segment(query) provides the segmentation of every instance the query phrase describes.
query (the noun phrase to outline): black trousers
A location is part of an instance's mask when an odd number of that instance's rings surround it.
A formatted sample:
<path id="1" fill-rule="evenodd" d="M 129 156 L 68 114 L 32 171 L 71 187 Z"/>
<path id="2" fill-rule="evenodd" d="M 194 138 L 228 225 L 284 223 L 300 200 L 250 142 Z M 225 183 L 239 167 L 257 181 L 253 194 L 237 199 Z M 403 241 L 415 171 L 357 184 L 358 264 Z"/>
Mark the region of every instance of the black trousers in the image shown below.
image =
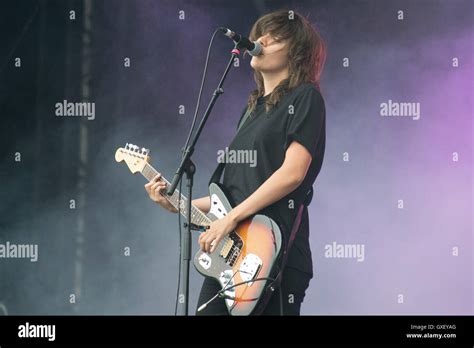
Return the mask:
<path id="1" fill-rule="evenodd" d="M 287 267 L 284 271 L 280 288 L 274 292 L 267 305 L 261 315 L 281 315 L 280 308 L 283 310 L 283 315 L 295 316 L 300 315 L 301 305 L 304 299 L 306 290 L 308 288 L 312 275 L 300 271 L 293 268 Z M 203 283 L 199 297 L 197 308 L 211 299 L 222 288 L 216 279 L 206 277 Z M 224 298 L 217 298 L 209 304 L 206 308 L 199 312 L 196 311 L 196 315 L 229 315 Z M 280 300 L 281 293 L 281 302 Z"/>

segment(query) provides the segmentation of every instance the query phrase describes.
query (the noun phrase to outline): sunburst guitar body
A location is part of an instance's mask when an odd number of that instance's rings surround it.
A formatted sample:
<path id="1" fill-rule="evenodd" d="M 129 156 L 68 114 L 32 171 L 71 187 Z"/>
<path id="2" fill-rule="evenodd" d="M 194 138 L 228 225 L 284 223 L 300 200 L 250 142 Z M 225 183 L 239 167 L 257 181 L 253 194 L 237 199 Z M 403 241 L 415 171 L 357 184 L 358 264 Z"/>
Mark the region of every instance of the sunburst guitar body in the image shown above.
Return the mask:
<path id="1" fill-rule="evenodd" d="M 282 237 L 280 229 L 275 221 L 265 215 L 257 214 L 239 223 L 236 228 L 219 243 L 212 253 L 208 253 L 201 250 L 194 255 L 193 263 L 198 272 L 204 276 L 216 279 L 222 288 L 221 295 L 224 299 L 230 315 L 249 315 L 253 313 L 270 281 L 274 266 L 279 258 L 282 244 Z M 211 204 L 210 211 L 206 214 L 192 204 L 191 211 L 191 222 L 198 226 L 207 226 L 213 221 L 223 217 L 232 210 L 232 206 L 220 186 L 214 183 L 209 186 L 209 193 Z M 158 173 L 150 164 L 149 151 L 128 143 L 124 148 L 117 149 L 115 156 L 116 162 L 125 162 L 133 174 L 139 172 L 148 180 L 153 179 Z M 163 195 L 170 203 L 180 211 L 183 216 L 187 217 L 187 199 L 176 190 L 172 196 Z M 163 177 L 161 178 L 169 185 L 168 181 Z"/>

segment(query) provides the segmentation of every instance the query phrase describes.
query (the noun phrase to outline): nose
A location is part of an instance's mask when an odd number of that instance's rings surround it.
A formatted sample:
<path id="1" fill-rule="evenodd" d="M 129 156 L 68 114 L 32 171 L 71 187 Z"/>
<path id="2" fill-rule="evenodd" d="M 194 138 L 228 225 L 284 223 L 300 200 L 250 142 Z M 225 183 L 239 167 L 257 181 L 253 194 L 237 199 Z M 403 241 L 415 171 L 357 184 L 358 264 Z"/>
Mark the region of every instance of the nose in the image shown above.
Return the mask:
<path id="1" fill-rule="evenodd" d="M 266 34 L 262 36 L 257 39 L 257 40 L 263 47 L 267 46 L 269 38 L 270 37 L 269 34 Z"/>

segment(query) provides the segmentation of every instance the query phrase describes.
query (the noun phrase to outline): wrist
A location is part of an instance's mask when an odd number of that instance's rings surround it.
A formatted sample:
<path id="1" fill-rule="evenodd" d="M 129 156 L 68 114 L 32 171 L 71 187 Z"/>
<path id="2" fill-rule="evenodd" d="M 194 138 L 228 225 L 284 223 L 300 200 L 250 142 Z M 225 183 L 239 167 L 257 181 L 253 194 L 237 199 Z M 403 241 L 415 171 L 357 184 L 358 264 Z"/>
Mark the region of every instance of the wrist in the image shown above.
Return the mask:
<path id="1" fill-rule="evenodd" d="M 227 215 L 227 216 L 233 223 L 238 224 L 240 221 L 241 220 L 237 209 L 232 209 Z"/>

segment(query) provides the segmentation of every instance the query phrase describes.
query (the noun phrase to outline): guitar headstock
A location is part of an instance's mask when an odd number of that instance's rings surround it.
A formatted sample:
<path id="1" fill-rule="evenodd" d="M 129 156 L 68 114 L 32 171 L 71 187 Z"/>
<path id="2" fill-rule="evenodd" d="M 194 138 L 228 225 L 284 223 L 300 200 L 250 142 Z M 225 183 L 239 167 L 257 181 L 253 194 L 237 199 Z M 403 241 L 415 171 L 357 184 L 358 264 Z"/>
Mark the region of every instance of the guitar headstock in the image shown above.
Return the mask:
<path id="1" fill-rule="evenodd" d="M 150 150 L 131 144 L 127 143 L 124 148 L 118 148 L 115 154 L 115 161 L 120 162 L 125 161 L 131 172 L 134 173 L 141 172 L 146 163 L 148 163 L 150 160 L 149 154 Z"/>

